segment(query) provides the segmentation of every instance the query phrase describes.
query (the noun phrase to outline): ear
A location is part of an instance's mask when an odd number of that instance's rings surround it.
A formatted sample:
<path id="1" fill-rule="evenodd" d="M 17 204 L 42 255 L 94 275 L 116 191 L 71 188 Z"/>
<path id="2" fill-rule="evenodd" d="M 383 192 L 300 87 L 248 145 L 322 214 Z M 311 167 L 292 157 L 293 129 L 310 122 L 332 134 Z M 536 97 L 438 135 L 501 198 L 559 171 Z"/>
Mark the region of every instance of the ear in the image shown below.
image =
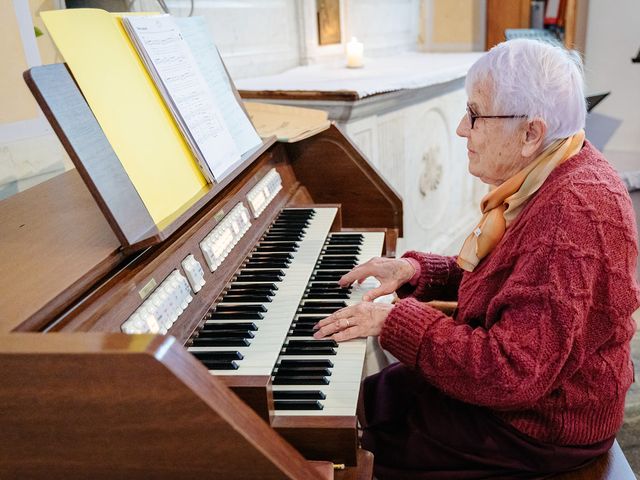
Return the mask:
<path id="1" fill-rule="evenodd" d="M 543 143 L 546 133 L 547 128 L 546 123 L 543 119 L 537 117 L 527 122 L 526 130 L 524 132 L 524 137 L 522 147 L 522 156 L 528 158 L 538 154 L 542 149 Z"/>

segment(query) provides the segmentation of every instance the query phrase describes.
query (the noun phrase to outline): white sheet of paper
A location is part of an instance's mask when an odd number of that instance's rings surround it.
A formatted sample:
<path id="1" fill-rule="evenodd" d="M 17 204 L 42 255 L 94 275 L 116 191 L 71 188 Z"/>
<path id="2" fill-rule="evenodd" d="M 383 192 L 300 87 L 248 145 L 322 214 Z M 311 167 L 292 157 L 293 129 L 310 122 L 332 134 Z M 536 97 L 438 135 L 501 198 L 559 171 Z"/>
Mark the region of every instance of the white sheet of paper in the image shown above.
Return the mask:
<path id="1" fill-rule="evenodd" d="M 239 104 L 232 89 L 230 81 L 210 32 L 203 17 L 180 17 L 175 19 L 182 33 L 184 39 L 189 46 L 204 78 L 208 85 L 216 103 L 227 123 L 228 128 L 241 154 L 245 153 L 261 144 L 261 140 L 251 122 Z"/>
<path id="2" fill-rule="evenodd" d="M 173 17 L 166 15 L 157 16 L 131 16 L 125 18 L 133 30 L 157 74 L 169 97 L 164 99 L 174 104 L 169 107 L 180 116 L 179 124 L 183 121 L 192 139 L 186 138 L 196 143 L 191 147 L 196 149 L 196 156 L 200 153 L 217 181 L 221 180 L 240 159 L 240 154 L 205 80 L 199 70 L 196 62 Z"/>

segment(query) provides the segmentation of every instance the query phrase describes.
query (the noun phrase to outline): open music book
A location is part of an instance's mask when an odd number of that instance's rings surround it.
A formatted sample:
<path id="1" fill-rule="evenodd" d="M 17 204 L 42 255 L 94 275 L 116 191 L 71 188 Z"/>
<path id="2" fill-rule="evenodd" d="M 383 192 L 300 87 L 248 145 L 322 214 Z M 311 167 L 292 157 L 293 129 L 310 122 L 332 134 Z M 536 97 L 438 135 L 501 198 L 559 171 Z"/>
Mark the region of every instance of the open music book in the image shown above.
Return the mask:
<path id="1" fill-rule="evenodd" d="M 138 16 L 123 16 L 122 23 L 133 44 L 198 162 L 203 173 L 209 182 L 219 181 L 240 159 L 241 153 L 229 131 L 225 119 L 219 109 L 208 84 L 205 80 L 190 49 L 173 17 L 166 15 Z"/>
<path id="2" fill-rule="evenodd" d="M 240 157 L 263 144 L 243 109 L 204 22 L 200 19 L 190 18 L 180 22 L 180 30 L 161 24 L 158 33 L 148 27 L 143 34 L 156 43 L 144 62 L 124 28 L 120 15 L 96 9 L 68 9 L 40 13 L 46 26 L 119 161 L 156 225 L 166 224 L 210 189 L 212 179 L 219 183 L 229 170 L 240 163 Z M 174 83 L 168 82 L 159 73 L 172 66 L 157 64 L 168 54 L 175 63 L 179 57 L 186 62 L 178 65 L 197 88 L 203 102 L 195 102 L 191 91 L 184 99 L 173 95 L 184 86 L 177 77 Z M 191 117 L 193 112 L 183 108 L 182 99 L 197 112 L 204 112 L 203 118 Z M 140 15 L 139 22 L 162 17 L 157 15 Z M 192 129 L 191 123 L 207 125 L 208 120 L 210 129 Z M 140 39 L 138 49 L 145 43 Z M 214 103 L 210 110 L 205 106 Z"/>

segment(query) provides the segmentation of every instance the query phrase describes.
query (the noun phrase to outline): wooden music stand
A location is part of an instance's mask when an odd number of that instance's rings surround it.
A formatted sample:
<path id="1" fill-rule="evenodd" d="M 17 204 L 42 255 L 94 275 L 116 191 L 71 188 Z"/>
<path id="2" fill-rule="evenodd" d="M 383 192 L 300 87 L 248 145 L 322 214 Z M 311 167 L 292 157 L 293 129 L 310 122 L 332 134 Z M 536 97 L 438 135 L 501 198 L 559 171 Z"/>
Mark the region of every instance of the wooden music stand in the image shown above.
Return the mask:
<path id="1" fill-rule="evenodd" d="M 193 215 L 227 187 L 238 175 L 275 142 L 275 137 L 267 139 L 257 148 L 245 154 L 236 168 L 220 182 L 214 185 L 208 184 L 186 203 L 178 208 L 171 217 L 160 225 L 156 225 L 97 121 L 64 63 L 30 68 L 23 74 L 26 82 L 100 208 L 125 250 L 134 251 L 156 244 L 166 239 L 188 221 Z"/>

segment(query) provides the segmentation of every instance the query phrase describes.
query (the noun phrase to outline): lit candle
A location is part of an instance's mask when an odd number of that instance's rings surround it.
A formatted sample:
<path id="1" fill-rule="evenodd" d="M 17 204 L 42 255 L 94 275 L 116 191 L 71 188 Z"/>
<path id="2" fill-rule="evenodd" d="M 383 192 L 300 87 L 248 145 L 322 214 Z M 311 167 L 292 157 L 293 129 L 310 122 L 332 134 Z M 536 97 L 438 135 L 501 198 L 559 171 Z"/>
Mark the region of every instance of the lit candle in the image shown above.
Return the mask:
<path id="1" fill-rule="evenodd" d="M 363 43 L 358 41 L 356 37 L 352 37 L 350 41 L 346 44 L 347 62 L 347 67 L 352 68 L 359 68 L 363 66 Z"/>

